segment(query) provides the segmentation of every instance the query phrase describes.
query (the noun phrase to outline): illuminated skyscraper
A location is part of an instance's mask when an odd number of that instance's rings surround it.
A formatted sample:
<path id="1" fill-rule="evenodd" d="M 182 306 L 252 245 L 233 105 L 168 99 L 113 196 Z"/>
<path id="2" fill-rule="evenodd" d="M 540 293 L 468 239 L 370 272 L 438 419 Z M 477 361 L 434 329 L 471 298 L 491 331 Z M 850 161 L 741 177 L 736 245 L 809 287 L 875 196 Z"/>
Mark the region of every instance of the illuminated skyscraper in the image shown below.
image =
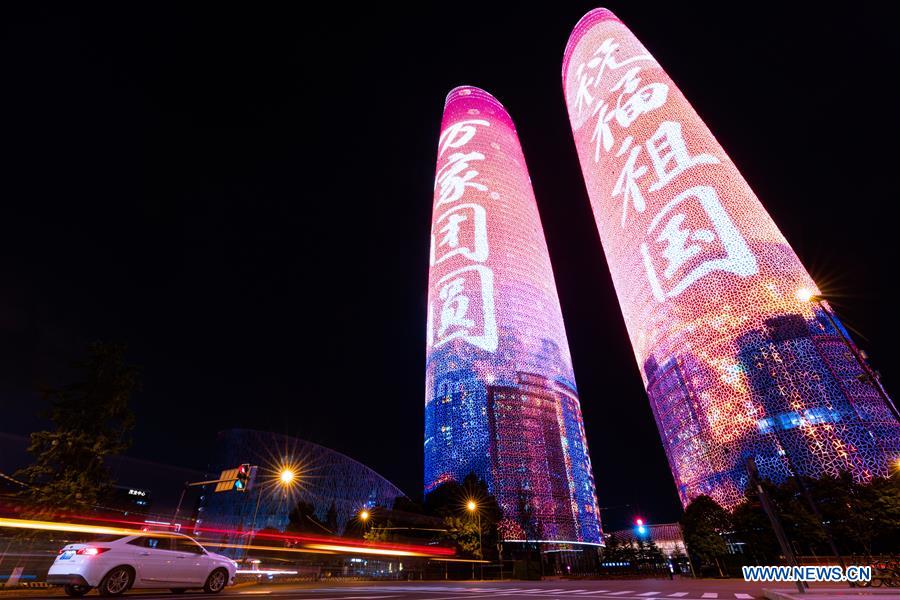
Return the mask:
<path id="1" fill-rule="evenodd" d="M 746 482 L 745 460 L 753 456 L 763 475 L 777 481 L 795 472 L 812 476 L 850 471 L 859 481 L 886 474 L 900 452 L 900 430 L 894 405 L 789 245 L 727 155 L 670 78 L 635 37 L 609 10 L 597 9 L 586 14 L 575 27 L 565 51 L 562 76 L 571 125 L 594 215 L 632 344 L 682 503 L 706 493 L 727 507 L 740 502 Z"/>
<path id="2" fill-rule="evenodd" d="M 505 540 L 537 540 L 599 543 L 601 533 L 593 477 L 563 321 L 549 257 L 530 180 L 515 128 L 506 110 L 493 96 L 475 87 L 460 87 L 451 91 L 446 101 L 439 141 L 433 208 L 428 297 L 425 417 L 425 492 L 448 480 L 462 481 L 470 472 L 485 480 L 504 511 L 501 533 Z"/>

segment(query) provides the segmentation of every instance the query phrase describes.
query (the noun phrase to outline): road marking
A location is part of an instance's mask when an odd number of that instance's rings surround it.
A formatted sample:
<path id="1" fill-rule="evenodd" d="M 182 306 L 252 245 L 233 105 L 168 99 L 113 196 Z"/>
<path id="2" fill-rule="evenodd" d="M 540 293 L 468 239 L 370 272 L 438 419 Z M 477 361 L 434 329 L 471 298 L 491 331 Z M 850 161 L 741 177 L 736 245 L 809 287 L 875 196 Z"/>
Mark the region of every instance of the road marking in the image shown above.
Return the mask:
<path id="1" fill-rule="evenodd" d="M 753 600 L 754 596 L 744 593 L 735 593 L 735 597 L 740 600 Z"/>
<path id="2" fill-rule="evenodd" d="M 613 596 L 628 594 L 634 593 L 634 591 L 630 590 L 627 590 L 623 591 L 613 592 L 608 595 Z"/>
<path id="3" fill-rule="evenodd" d="M 594 590 L 592 591 L 583 592 L 579 594 L 577 595 L 588 595 L 599 594 L 609 592 L 609 590 Z"/>
<path id="4" fill-rule="evenodd" d="M 675 597 L 679 598 L 688 595 L 689 592 L 677 592 L 675 593 L 670 594 L 666 597 Z"/>
<path id="5" fill-rule="evenodd" d="M 714 592 L 708 592 L 710 593 L 706 593 L 702 594 L 701 598 L 705 598 L 712 599 L 718 598 L 718 593 Z"/>
<path id="6" fill-rule="evenodd" d="M 644 593 L 638 594 L 638 595 L 643 597 L 654 596 L 659 594 L 662 592 L 646 592 Z"/>
<path id="7" fill-rule="evenodd" d="M 567 590 L 559 592 L 558 593 L 557 595 L 568 594 L 573 594 L 581 592 L 585 592 L 587 590 L 581 589 L 575 589 L 573 590 Z"/>

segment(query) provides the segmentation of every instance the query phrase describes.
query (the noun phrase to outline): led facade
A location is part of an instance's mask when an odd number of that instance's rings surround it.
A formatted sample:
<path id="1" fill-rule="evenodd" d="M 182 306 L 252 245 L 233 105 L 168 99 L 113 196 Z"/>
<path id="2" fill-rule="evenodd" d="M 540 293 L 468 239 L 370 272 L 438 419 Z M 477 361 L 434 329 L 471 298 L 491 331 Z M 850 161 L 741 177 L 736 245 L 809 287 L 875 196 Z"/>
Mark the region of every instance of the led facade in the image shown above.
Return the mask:
<path id="1" fill-rule="evenodd" d="M 575 27 L 565 51 L 562 77 L 568 111 L 585 182 L 624 318 L 682 503 L 706 493 L 727 507 L 740 502 L 746 482 L 745 458 L 753 456 L 763 475 L 777 481 L 794 472 L 812 476 L 850 471 L 859 481 L 887 474 L 900 449 L 900 434 L 893 404 L 801 263 L 736 168 L 677 87 L 634 35 L 607 9 L 590 11 Z"/>
<path id="2" fill-rule="evenodd" d="M 472 86 L 453 89 L 446 100 L 439 142 L 434 193 L 428 296 L 425 419 L 425 493 L 447 480 L 462 481 L 471 471 L 487 482 L 503 511 L 501 534 L 505 540 L 538 540 L 598 543 L 601 535 L 594 483 L 567 341 L 549 257 L 530 180 L 514 125 L 504 107 L 490 94 Z"/>

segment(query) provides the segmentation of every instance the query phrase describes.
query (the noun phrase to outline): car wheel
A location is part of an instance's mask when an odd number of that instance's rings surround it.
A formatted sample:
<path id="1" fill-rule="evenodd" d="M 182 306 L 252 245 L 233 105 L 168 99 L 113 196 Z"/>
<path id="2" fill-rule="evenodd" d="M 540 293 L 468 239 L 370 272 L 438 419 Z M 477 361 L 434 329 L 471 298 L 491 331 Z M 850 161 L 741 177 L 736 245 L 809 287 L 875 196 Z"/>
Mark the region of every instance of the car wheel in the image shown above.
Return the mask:
<path id="1" fill-rule="evenodd" d="M 98 587 L 98 591 L 101 596 L 119 596 L 129 589 L 133 583 L 134 574 L 131 568 L 127 566 L 118 566 L 109 571 L 104 577 Z"/>
<path id="2" fill-rule="evenodd" d="M 224 589 L 227 583 L 228 575 L 227 570 L 219 568 L 213 571 L 208 577 L 203 589 L 207 593 L 219 593 Z"/>
<path id="3" fill-rule="evenodd" d="M 174 589 L 170 589 L 170 592 L 174 594 L 181 594 L 185 593 L 186 589 L 184 588 L 172 588 Z"/>
<path id="4" fill-rule="evenodd" d="M 67 596 L 74 597 L 81 597 L 88 593 L 91 589 L 91 586 L 73 585 L 65 585 L 63 588 Z"/>

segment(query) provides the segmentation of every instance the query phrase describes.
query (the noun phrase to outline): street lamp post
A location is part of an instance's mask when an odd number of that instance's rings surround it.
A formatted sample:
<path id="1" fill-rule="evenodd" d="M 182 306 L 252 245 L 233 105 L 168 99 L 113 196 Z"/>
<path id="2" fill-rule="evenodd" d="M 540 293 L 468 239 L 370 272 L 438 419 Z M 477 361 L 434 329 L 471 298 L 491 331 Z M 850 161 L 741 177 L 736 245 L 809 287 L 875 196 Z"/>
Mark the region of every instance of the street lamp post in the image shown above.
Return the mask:
<path id="1" fill-rule="evenodd" d="M 475 513 L 477 516 L 477 522 L 479 538 L 478 556 L 481 561 L 483 561 L 483 548 L 482 537 L 481 514 L 477 504 L 474 500 L 469 500 L 467 503 L 467 510 L 471 513 Z M 479 563 L 480 579 L 483 580 L 483 562 Z M 474 563 L 473 565 L 473 580 L 474 578 Z"/>
<path id="2" fill-rule="evenodd" d="M 844 333 L 832 314 L 829 306 L 825 304 L 822 296 L 816 295 L 805 289 L 797 290 L 796 297 L 803 302 L 813 302 L 819 307 L 831 326 L 837 333 L 844 345 L 848 348 L 867 378 L 879 394 L 894 417 L 900 422 L 900 414 L 878 379 L 855 345 Z M 802 476 L 793 465 L 790 453 L 785 453 L 789 466 L 801 492 L 821 526 L 831 549 L 843 569 L 845 564 L 831 533 L 829 524 L 825 521 Z M 777 441 L 785 448 L 780 439 L 775 428 Z M 856 408 L 851 401 L 854 412 Z"/>
<path id="3" fill-rule="evenodd" d="M 367 528 L 367 522 L 370 517 L 370 514 L 368 510 L 363 509 L 359 514 L 359 519 L 362 524 L 362 537 L 364 540 Z"/>
<path id="4" fill-rule="evenodd" d="M 820 295 L 813 294 L 807 290 L 802 289 L 797 292 L 796 297 L 801 301 L 815 303 L 835 330 L 842 341 L 847 347 L 871 383 L 887 406 L 894 418 L 900 421 L 900 413 L 878 378 L 861 354 L 859 350 L 852 341 L 847 338 L 842 329 L 836 322 L 829 306 L 824 303 L 825 298 Z"/>
<path id="5" fill-rule="evenodd" d="M 277 477 L 277 484 L 282 488 L 286 495 L 289 488 L 291 488 L 297 479 L 297 474 L 291 467 L 284 467 L 279 470 Z M 263 492 L 262 486 L 257 488 L 257 497 L 252 524 L 252 529 L 250 539 L 248 546 L 252 544 L 257 531 L 257 520 L 260 503 Z"/>
<path id="6" fill-rule="evenodd" d="M 792 566 L 799 567 L 799 562 L 790 545 L 786 536 L 779 517 L 773 504 L 761 482 L 756 464 L 752 457 L 748 457 L 745 462 L 749 478 L 750 485 L 756 488 L 762 508 L 769 518 L 773 531 L 780 546 L 782 553 Z M 799 593 L 805 593 L 805 584 L 798 579 L 795 582 Z"/>
<path id="7" fill-rule="evenodd" d="M 362 525 L 362 538 L 365 542 L 365 536 L 367 528 L 367 522 L 371 515 L 369 511 L 364 509 L 359 512 L 358 517 Z M 360 563 L 366 566 L 362 568 L 360 574 L 360 580 L 362 580 L 368 566 L 367 562 Z"/>

